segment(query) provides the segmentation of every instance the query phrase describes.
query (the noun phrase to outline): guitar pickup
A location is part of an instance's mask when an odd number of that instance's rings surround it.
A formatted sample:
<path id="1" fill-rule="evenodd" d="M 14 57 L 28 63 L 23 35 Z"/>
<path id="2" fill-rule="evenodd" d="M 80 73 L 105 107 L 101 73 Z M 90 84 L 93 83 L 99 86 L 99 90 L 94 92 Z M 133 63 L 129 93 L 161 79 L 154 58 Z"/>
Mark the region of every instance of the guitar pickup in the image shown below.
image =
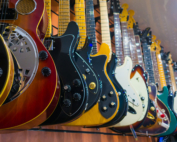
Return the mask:
<path id="1" fill-rule="evenodd" d="M 15 9 L 8 8 L 5 6 L 6 7 L 1 7 L 0 12 L 0 16 L 2 20 L 16 20 L 18 18 L 18 14 Z"/>

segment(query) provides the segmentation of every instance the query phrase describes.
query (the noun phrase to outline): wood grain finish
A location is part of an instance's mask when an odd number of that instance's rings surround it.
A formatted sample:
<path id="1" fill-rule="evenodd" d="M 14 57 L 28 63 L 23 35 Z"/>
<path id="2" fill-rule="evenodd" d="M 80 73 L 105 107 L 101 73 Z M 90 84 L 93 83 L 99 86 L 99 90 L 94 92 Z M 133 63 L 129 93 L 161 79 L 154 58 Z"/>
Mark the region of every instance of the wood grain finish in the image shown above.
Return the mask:
<path id="1" fill-rule="evenodd" d="M 20 95 L 18 97 L 12 101 L 0 107 L 0 117 L 3 119 L 0 119 L 0 129 L 8 129 L 6 128 L 15 129 L 28 129 L 38 125 L 47 119 L 51 114 L 55 108 L 58 102 L 59 96 L 59 91 L 60 87 L 58 86 L 57 85 L 57 75 L 55 65 L 49 53 L 48 56 L 47 60 L 43 61 L 39 60 L 38 71 L 37 69 L 36 75 L 31 85 Z M 5 21 L 6 20 L 0 21 L 2 22 L 11 23 L 15 25 L 17 25 L 26 31 L 34 40 L 38 48 L 38 53 L 42 50 L 46 51 L 48 54 L 48 52 L 43 45 L 36 32 L 37 32 L 37 28 L 42 17 L 44 13 L 44 1 L 39 0 L 35 0 L 37 4 L 37 8 L 36 9 L 32 14 L 26 15 L 18 15 L 18 19 L 13 21 L 9 20 Z M 44 77 L 41 72 L 41 71 L 44 67 L 48 67 L 51 71 L 51 75 L 47 77 Z M 10 0 L 9 3 L 14 8 L 17 1 L 17 0 Z"/>

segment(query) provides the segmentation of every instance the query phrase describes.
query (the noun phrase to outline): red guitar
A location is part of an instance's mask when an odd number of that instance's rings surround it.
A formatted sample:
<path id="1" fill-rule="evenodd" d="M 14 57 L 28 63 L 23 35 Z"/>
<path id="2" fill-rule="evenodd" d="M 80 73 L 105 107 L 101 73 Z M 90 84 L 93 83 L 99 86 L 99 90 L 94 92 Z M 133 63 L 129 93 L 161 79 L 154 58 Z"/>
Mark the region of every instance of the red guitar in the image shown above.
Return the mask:
<path id="1" fill-rule="evenodd" d="M 25 86 L 19 93 L 15 98 L 0 107 L 0 130 L 9 129 L 29 129 L 40 124 L 46 120 L 50 116 L 54 110 L 59 100 L 60 90 L 58 78 L 53 60 L 39 38 L 38 34 L 46 30 L 43 23 L 46 18 L 44 18 L 45 14 L 44 1 L 42 0 L 27 0 L 29 1 L 21 0 L 7 0 L 1 4 L 0 17 L 2 14 L 0 29 L 5 39 L 9 41 L 9 47 L 18 60 L 19 64 L 25 66 L 23 63 L 24 61 L 20 60 L 19 56 L 24 57 L 22 56 L 28 53 L 36 52 L 38 54 L 34 54 L 36 58 L 28 61 L 30 65 L 35 61 L 35 67 L 28 67 L 31 69 L 21 70 L 26 78 Z M 6 15 L 2 15 L 3 13 L 3 7 L 7 7 Z M 7 39 L 6 37 L 9 30 L 10 32 Z M 30 73 L 30 79 L 28 76 Z M 15 55 L 19 55 L 18 57 Z M 42 22 L 42 24 L 39 23 Z"/>

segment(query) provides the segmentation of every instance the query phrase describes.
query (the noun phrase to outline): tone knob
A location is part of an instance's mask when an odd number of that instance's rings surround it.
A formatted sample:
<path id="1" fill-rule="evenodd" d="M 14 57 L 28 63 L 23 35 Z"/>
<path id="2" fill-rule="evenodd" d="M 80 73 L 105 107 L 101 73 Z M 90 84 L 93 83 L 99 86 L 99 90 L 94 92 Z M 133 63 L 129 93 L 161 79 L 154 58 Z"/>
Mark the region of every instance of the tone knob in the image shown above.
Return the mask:
<path id="1" fill-rule="evenodd" d="M 96 88 L 96 83 L 92 82 L 89 84 L 89 88 L 92 90 Z"/>
<path id="2" fill-rule="evenodd" d="M 104 95 L 100 98 L 102 98 L 102 100 L 106 100 L 107 99 L 106 95 Z"/>
<path id="3" fill-rule="evenodd" d="M 90 69 L 88 68 L 84 71 L 88 74 L 90 73 Z"/>
<path id="4" fill-rule="evenodd" d="M 143 97 L 141 97 L 141 100 L 144 101 L 146 99 Z"/>
<path id="5" fill-rule="evenodd" d="M 115 102 L 111 102 L 110 105 L 111 108 L 115 107 L 116 103 Z"/>
<path id="6" fill-rule="evenodd" d="M 75 79 L 73 82 L 73 84 L 75 87 L 79 87 L 81 85 L 81 81 L 79 79 Z"/>
<path id="7" fill-rule="evenodd" d="M 81 95 L 79 93 L 75 93 L 73 94 L 73 98 L 76 102 L 77 101 L 81 100 Z"/>
<path id="8" fill-rule="evenodd" d="M 0 78 L 3 74 L 3 71 L 1 67 L 0 70 Z"/>
<path id="9" fill-rule="evenodd" d="M 111 91 L 109 92 L 109 96 L 111 96 L 115 93 L 112 91 Z"/>
<path id="10" fill-rule="evenodd" d="M 104 112 L 107 111 L 108 108 L 105 106 L 104 105 L 102 109 Z"/>
<path id="11" fill-rule="evenodd" d="M 151 106 L 153 107 L 150 107 L 151 112 L 152 111 L 155 111 L 155 107 Z"/>
<path id="12" fill-rule="evenodd" d="M 48 53 L 45 51 L 43 50 L 39 52 L 39 58 L 42 60 L 46 60 L 48 57 Z"/>
<path id="13" fill-rule="evenodd" d="M 65 107 L 70 107 L 71 105 L 71 101 L 69 99 L 65 99 L 63 102 Z"/>
<path id="14" fill-rule="evenodd" d="M 71 90 L 71 86 L 69 85 L 65 85 L 63 88 L 65 91 L 70 92 Z"/>
<path id="15" fill-rule="evenodd" d="M 44 67 L 41 72 L 42 72 L 42 73 L 44 77 L 48 77 L 51 73 L 51 72 L 50 68 L 46 67 Z"/>

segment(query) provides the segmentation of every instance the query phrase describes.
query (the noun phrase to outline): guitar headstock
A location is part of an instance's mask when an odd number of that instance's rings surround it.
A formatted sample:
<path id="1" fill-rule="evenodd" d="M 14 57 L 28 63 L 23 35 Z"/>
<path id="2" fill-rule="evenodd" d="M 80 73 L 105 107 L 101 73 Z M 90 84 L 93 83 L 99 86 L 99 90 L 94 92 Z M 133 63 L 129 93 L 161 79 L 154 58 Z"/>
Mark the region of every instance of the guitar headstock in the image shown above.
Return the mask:
<path id="1" fill-rule="evenodd" d="M 147 38 L 150 31 L 150 27 L 149 27 L 144 30 L 143 31 L 140 35 L 140 39 L 142 43 L 143 43 L 147 42 Z"/>
<path id="2" fill-rule="evenodd" d="M 156 46 L 157 44 L 156 49 L 156 53 L 159 54 L 160 54 L 161 48 L 160 43 L 161 45 L 161 40 L 156 40 Z"/>
<path id="3" fill-rule="evenodd" d="M 130 10 L 128 11 L 129 17 L 128 24 L 128 28 L 133 29 L 134 22 L 135 23 L 136 23 L 133 17 L 135 14 L 134 10 Z"/>
<path id="4" fill-rule="evenodd" d="M 128 4 L 123 4 L 122 7 L 123 8 L 122 12 L 119 16 L 121 22 L 127 22 L 128 18 L 128 11 L 127 10 L 129 6 Z"/>
<path id="5" fill-rule="evenodd" d="M 168 52 L 167 55 L 167 60 L 169 64 L 172 64 L 173 63 L 172 56 L 170 52 Z"/>
<path id="6" fill-rule="evenodd" d="M 123 9 L 120 5 L 120 4 L 119 0 L 111 0 L 111 9 L 112 9 L 114 13 L 120 13 L 118 14 L 122 13 Z"/>

